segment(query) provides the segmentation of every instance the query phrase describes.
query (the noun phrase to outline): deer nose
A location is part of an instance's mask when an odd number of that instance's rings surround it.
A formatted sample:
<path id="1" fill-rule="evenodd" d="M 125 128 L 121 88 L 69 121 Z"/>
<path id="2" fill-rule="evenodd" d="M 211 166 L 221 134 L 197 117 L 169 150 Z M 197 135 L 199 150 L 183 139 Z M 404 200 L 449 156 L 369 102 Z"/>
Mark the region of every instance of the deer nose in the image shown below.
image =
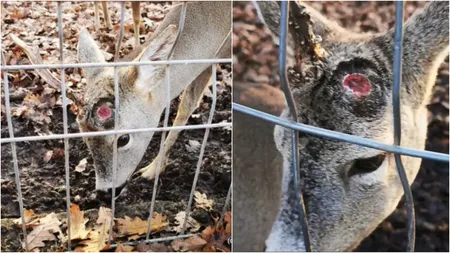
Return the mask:
<path id="1" fill-rule="evenodd" d="M 113 188 L 109 188 L 106 190 L 97 190 L 97 198 L 102 201 L 107 202 L 111 201 L 112 197 L 112 192 Z M 120 186 L 115 188 L 115 198 L 117 198 L 122 192 L 125 188 L 126 184 L 124 184 Z"/>

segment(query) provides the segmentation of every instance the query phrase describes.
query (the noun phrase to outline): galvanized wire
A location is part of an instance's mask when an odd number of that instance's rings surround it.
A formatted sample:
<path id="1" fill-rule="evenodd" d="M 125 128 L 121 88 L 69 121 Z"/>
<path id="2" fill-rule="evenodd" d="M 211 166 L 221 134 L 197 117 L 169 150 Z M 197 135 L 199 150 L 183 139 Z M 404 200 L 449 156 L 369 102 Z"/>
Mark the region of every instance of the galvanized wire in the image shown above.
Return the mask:
<path id="1" fill-rule="evenodd" d="M 159 65 L 175 65 L 198 64 L 207 64 L 228 63 L 232 63 L 232 59 L 228 58 L 222 59 L 203 59 L 181 60 L 174 60 L 152 61 L 147 61 L 125 62 L 115 62 L 93 63 L 76 63 L 54 64 L 25 65 L 10 65 L 2 67 L 2 70 L 6 71 L 15 70 L 24 70 L 47 69 L 74 68 L 92 68 L 115 67 L 142 66 Z"/>
<path id="2" fill-rule="evenodd" d="M 23 199 L 22 194 L 21 188 L 20 175 L 17 156 L 16 145 L 15 143 L 11 143 L 11 148 L 15 178 L 17 194 L 18 194 L 19 209 L 21 216 L 22 230 L 24 237 L 24 245 L 26 250 L 29 251 L 28 246 L 27 238 L 26 225 L 24 215 Z M 10 99 L 9 86 L 7 72 L 5 71 L 3 76 L 4 78 L 4 87 L 5 105 L 7 121 L 9 134 L 10 138 L 14 138 L 14 134 L 11 113 Z"/>
<path id="3" fill-rule="evenodd" d="M 152 220 L 154 209 L 155 202 L 157 191 L 157 187 L 159 179 L 160 172 L 163 160 L 165 155 L 164 149 L 164 145 L 166 134 L 166 132 L 162 132 L 160 147 L 158 155 L 157 163 L 157 167 L 152 194 L 151 206 L 149 211 L 148 226 L 146 236 L 146 240 L 149 240 L 151 229 Z M 170 91 L 170 65 L 167 65 L 165 73 L 166 99 L 166 105 L 164 119 L 164 127 L 167 127 L 170 110 L 170 104 L 171 100 Z M 179 22 L 177 38 L 175 40 L 173 47 L 169 53 L 166 59 L 170 59 L 173 50 L 176 46 L 180 36 L 181 36 L 184 26 L 185 19 L 187 7 L 187 3 L 185 1 L 182 6 L 182 9 L 180 13 L 180 18 Z"/>
<path id="4" fill-rule="evenodd" d="M 287 39 L 289 16 L 289 0 L 281 2 L 280 11 L 281 9 L 280 22 L 280 30 L 279 53 L 279 73 L 281 85 L 290 112 L 290 116 L 294 122 L 298 122 L 298 117 L 295 103 L 291 93 L 287 78 L 286 66 L 287 44 Z M 312 252 L 311 246 L 307 218 L 301 190 L 299 187 L 300 178 L 298 154 L 299 156 L 298 143 L 298 132 L 292 131 L 291 143 L 292 151 L 292 165 L 291 167 L 293 179 L 293 189 L 296 194 L 295 197 L 299 216 L 298 218 L 301 226 L 306 252 Z"/>
<path id="5" fill-rule="evenodd" d="M 86 137 L 103 136 L 121 134 L 130 134 L 146 132 L 161 132 L 174 130 L 175 131 L 188 130 L 192 130 L 210 128 L 218 128 L 229 127 L 233 124 L 229 122 L 223 122 L 221 123 L 216 123 L 208 125 L 191 125 L 181 126 L 159 127 L 147 128 L 127 129 L 113 130 L 93 132 L 70 133 L 65 135 L 66 134 L 56 134 L 44 136 L 30 136 L 24 137 L 2 138 L 0 140 L 0 144 L 8 143 L 23 142 L 34 141 L 51 140 L 67 138 L 75 138 Z"/>
<path id="6" fill-rule="evenodd" d="M 118 158 L 117 149 L 118 135 L 114 135 L 113 148 L 113 169 L 112 174 L 111 209 L 111 215 L 112 217 L 110 222 L 109 237 L 109 244 L 112 244 L 113 236 L 112 238 L 114 224 L 115 210 L 116 186 L 115 184 L 117 172 L 117 162 Z M 117 67 L 114 67 L 114 104 L 115 111 L 114 116 L 114 130 L 118 130 L 119 125 L 120 107 L 120 99 L 119 88 L 118 73 Z M 123 40 L 124 28 L 124 17 L 125 9 L 124 2 L 121 2 L 121 6 L 119 40 L 116 46 L 116 49 L 114 61 L 118 61 L 118 56 L 122 40 Z"/>
<path id="7" fill-rule="evenodd" d="M 196 169 L 188 203 L 185 214 L 185 217 L 182 229 L 180 234 L 184 234 L 191 209 L 195 191 L 201 167 L 203 160 L 204 153 L 209 135 L 210 129 L 205 129 L 205 131 L 200 152 L 199 157 L 197 163 Z M 212 64 L 212 90 L 213 99 L 209 116 L 208 120 L 208 124 L 211 124 L 212 122 L 216 106 L 217 96 L 216 64 Z"/>
<path id="8" fill-rule="evenodd" d="M 67 225 L 68 241 L 68 250 L 71 251 L 71 219 L 70 208 L 71 204 L 70 195 L 70 174 L 69 151 L 69 139 L 64 137 L 64 149 L 65 171 L 65 176 L 66 198 Z M 69 134 L 68 133 L 68 118 L 67 107 L 68 105 L 66 93 L 65 74 L 65 69 L 61 67 L 61 89 L 63 116 L 63 130 L 65 135 Z M 58 26 L 58 30 L 60 53 L 60 58 L 61 64 L 64 64 L 63 43 L 63 36 L 62 13 L 62 9 L 61 2 L 58 2 L 57 5 Z"/>
<path id="9" fill-rule="evenodd" d="M 394 139 L 394 145 L 399 146 L 401 143 L 401 122 L 400 91 L 402 79 L 402 52 L 403 30 L 403 12 L 404 4 L 402 0 L 396 2 L 396 19 L 394 39 L 394 50 L 393 75 L 394 79 L 392 92 L 393 96 L 393 105 Z M 414 251 L 415 243 L 415 217 L 413 196 L 409 184 L 408 179 L 399 154 L 394 153 L 395 162 L 405 195 L 407 215 L 408 217 L 408 238 L 407 251 L 412 252 Z"/>
<path id="10" fill-rule="evenodd" d="M 290 129 L 334 140 L 346 142 L 379 150 L 383 150 L 392 153 L 396 153 L 413 157 L 428 159 L 449 163 L 450 156 L 446 154 L 422 150 L 418 150 L 386 144 L 366 138 L 343 133 L 317 127 L 300 123 L 293 122 L 258 110 L 235 103 L 232 103 L 233 110 L 239 112 L 247 114 L 264 120 Z"/>

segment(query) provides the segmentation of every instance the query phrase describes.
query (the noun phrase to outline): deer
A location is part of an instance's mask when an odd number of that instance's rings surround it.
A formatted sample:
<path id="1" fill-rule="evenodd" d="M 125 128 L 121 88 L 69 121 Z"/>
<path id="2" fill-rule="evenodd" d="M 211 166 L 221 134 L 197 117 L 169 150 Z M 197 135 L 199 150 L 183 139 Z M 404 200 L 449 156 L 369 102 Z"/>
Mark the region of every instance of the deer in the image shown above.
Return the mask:
<path id="1" fill-rule="evenodd" d="M 120 89 L 120 111 L 114 109 L 114 71 L 113 67 L 99 68 L 82 68 L 87 81 L 84 93 L 84 103 L 76 120 L 81 132 L 88 132 L 114 129 L 114 114 L 119 113 L 118 129 L 154 128 L 158 126 L 161 115 L 167 104 L 165 78 L 168 69 L 167 65 L 141 65 L 116 68 Z M 204 59 L 231 57 L 231 2 L 187 2 L 183 32 L 178 34 L 178 27 L 183 4 L 174 5 L 155 31 L 144 44 L 120 60 L 133 62 L 146 61 Z M 117 137 L 117 175 L 113 179 L 113 152 L 114 136 L 100 136 L 84 138 L 94 162 L 96 181 L 95 187 L 100 197 L 109 198 L 114 184 L 119 196 L 132 175 L 136 172 L 146 179 L 154 179 L 158 170 L 163 173 L 172 146 L 173 146 L 181 130 L 171 130 L 164 142 L 163 155 L 159 154 L 150 164 L 136 171 L 139 164 L 155 132 L 124 134 Z M 181 100 L 173 126 L 182 126 L 186 124 L 190 116 L 197 107 L 205 90 L 210 82 L 212 73 L 211 64 L 200 64 L 170 65 L 169 83 L 171 100 L 181 95 Z M 78 53 L 78 63 L 103 63 L 105 60 L 97 44 L 86 29 L 82 29 L 79 34 Z M 156 165 L 161 158 L 161 169 Z"/>
<path id="2" fill-rule="evenodd" d="M 354 33 L 343 28 L 303 2 L 295 2 L 305 8 L 311 19 L 313 33 L 322 38 L 320 44 L 323 54 L 320 63 L 310 58 L 296 59 L 297 46 L 301 45 L 289 31 L 287 39 L 287 77 L 297 111 L 299 122 L 314 126 L 368 138 L 387 144 L 393 144 L 393 108 L 392 104 L 394 29 L 375 34 Z M 299 166 L 301 178 L 299 184 L 303 196 L 312 247 L 312 251 L 350 251 L 356 248 L 397 206 L 403 194 L 403 189 L 397 172 L 393 154 L 344 142 L 337 141 L 299 132 Z M 427 133 L 427 111 L 426 106 L 430 99 L 439 66 L 449 54 L 449 1 L 432 1 L 421 10 L 414 13 L 404 24 L 401 100 L 401 146 L 424 150 Z M 267 196 L 281 190 L 278 206 L 273 206 L 263 212 L 272 213 L 275 208 L 278 214 L 264 242 L 258 238 L 259 250 L 272 251 L 306 251 L 297 206 L 297 193 L 291 189 L 294 181 L 291 171 L 292 152 L 291 147 L 292 130 L 276 125 L 271 135 L 283 160 L 281 166 L 270 168 L 262 167 L 265 171 L 254 173 L 254 177 L 241 180 L 265 180 L 265 174 L 277 169 L 282 170 L 282 178 L 269 187 L 252 188 L 256 196 Z M 254 2 L 258 16 L 272 33 L 274 43 L 279 44 L 279 32 L 280 8 L 275 1 Z M 410 184 L 414 181 L 421 163 L 421 158 L 403 156 L 402 161 Z M 263 224 L 272 218 L 256 220 L 247 210 L 254 208 L 241 203 L 248 227 L 267 227 Z M 245 251 L 253 241 L 244 241 L 252 236 L 244 236 L 235 239 L 234 250 Z M 279 117 L 286 119 L 293 119 L 286 105 Z M 241 210 L 236 208 L 237 202 L 234 209 L 235 217 Z M 249 205 L 263 200 L 251 200 Z M 246 170 L 245 166 L 233 170 Z M 240 155 L 234 152 L 234 159 Z M 232 122 L 237 125 L 237 117 Z M 237 239 L 241 242 L 237 248 Z M 249 147 L 253 144 L 247 141 Z M 248 231 L 257 233 L 261 231 Z"/>
<path id="3" fill-rule="evenodd" d="M 131 5 L 133 21 L 134 29 L 135 47 L 137 47 L 140 43 L 140 29 L 139 31 L 141 20 L 140 5 L 140 1 L 131 1 Z M 101 1 L 104 19 L 106 27 L 111 30 L 112 28 L 111 17 L 108 10 L 107 1 Z M 99 3 L 97 0 L 94 4 L 95 27 L 95 31 L 99 31 L 101 26 L 100 23 L 100 12 Z"/>

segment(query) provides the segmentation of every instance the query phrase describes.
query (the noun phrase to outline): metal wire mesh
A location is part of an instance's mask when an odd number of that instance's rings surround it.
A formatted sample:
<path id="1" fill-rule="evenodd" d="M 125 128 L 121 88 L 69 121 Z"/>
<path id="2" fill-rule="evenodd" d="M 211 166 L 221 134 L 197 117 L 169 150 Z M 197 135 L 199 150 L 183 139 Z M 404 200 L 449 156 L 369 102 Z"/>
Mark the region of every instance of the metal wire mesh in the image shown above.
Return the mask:
<path id="1" fill-rule="evenodd" d="M 66 201 L 68 236 L 67 245 L 70 252 L 71 248 L 70 219 L 70 191 L 69 138 L 115 135 L 113 154 L 113 178 L 115 178 L 117 167 L 117 136 L 121 134 L 148 132 L 162 132 L 158 165 L 158 169 L 156 175 L 148 220 L 148 228 L 145 240 L 130 242 L 123 244 L 136 244 L 142 241 L 149 243 L 187 238 L 196 234 L 185 234 L 186 223 L 183 227 L 183 231 L 180 235 L 174 236 L 150 239 L 151 220 L 155 203 L 157 187 L 164 147 L 164 140 L 167 131 L 173 130 L 177 131 L 199 129 L 206 129 L 201 147 L 191 192 L 189 196 L 189 203 L 186 209 L 186 216 L 188 216 L 191 210 L 193 198 L 209 134 L 211 128 L 231 127 L 233 123 L 225 122 L 212 124 L 217 99 L 216 88 L 216 64 L 223 63 L 232 63 L 232 58 L 217 59 L 216 56 L 212 59 L 180 60 L 170 60 L 171 51 L 167 60 L 154 62 L 150 61 L 130 62 L 96 63 L 81 63 L 65 64 L 63 54 L 62 2 L 58 0 L 57 7 L 58 33 L 60 49 L 60 64 L 18 65 L 1 66 L 1 71 L 4 71 L 4 87 L 6 115 L 9 133 L 9 138 L 0 138 L 0 144 L 10 143 L 11 147 L 17 192 L 21 218 L 25 249 L 29 252 L 27 237 L 23 200 L 20 182 L 20 174 L 17 157 L 16 143 L 19 142 L 64 139 Z M 114 130 L 106 131 L 75 133 L 68 133 L 67 98 L 66 94 L 65 73 L 65 68 L 81 68 L 114 67 L 114 91 L 115 99 L 114 103 L 116 110 L 120 110 L 118 73 L 117 68 L 128 66 L 142 66 L 144 65 L 167 65 L 166 80 L 166 105 L 164 123 L 164 127 L 133 129 L 118 129 L 119 113 L 115 113 L 115 121 Z M 16 70 L 33 70 L 54 68 L 61 69 L 61 91 L 63 106 L 63 121 L 64 133 L 51 135 L 41 136 L 14 137 L 11 113 L 10 96 L 7 71 Z M 168 127 L 168 121 L 170 106 L 170 87 L 169 76 L 170 66 L 182 64 L 212 64 L 212 78 L 213 100 L 207 124 L 196 125 L 174 126 Z M 111 243 L 115 209 L 115 184 L 113 179 L 111 207 L 112 215 L 110 230 L 108 239 L 111 247 L 118 246 Z M 187 3 L 183 3 L 177 40 L 182 32 L 185 21 Z M 123 39 L 124 19 L 124 3 L 122 0 L 119 37 Z M 232 184 L 231 182 L 224 205 L 222 218 L 229 203 Z M 119 49 L 121 39 L 119 39 L 116 49 L 116 53 Z M 223 43 L 218 50 L 224 46 Z"/>
<path id="2" fill-rule="evenodd" d="M 310 134 L 355 144 L 380 150 L 384 150 L 394 154 L 397 169 L 405 193 L 408 221 L 408 238 L 407 251 L 414 251 L 415 241 L 415 221 L 413 200 L 411 190 L 402 164 L 400 155 L 405 155 L 435 160 L 449 163 L 449 155 L 434 152 L 410 149 L 400 147 L 401 133 L 400 102 L 400 96 L 402 56 L 403 14 L 403 1 L 396 1 L 396 20 L 394 40 L 394 72 L 393 89 L 392 93 L 393 97 L 394 137 L 394 145 L 388 145 L 368 139 L 360 137 L 302 124 L 297 122 L 297 116 L 295 106 L 286 77 L 286 52 L 287 26 L 289 22 L 289 0 L 280 2 L 280 32 L 279 55 L 279 73 L 281 85 L 284 92 L 292 121 L 280 118 L 239 104 L 233 103 L 233 110 L 253 116 L 290 129 L 296 133 L 300 131 Z M 299 215 L 299 219 L 306 249 L 308 251 L 312 251 L 308 230 L 307 221 L 304 216 L 305 210 L 300 189 L 296 188 L 299 182 L 298 155 L 298 135 L 294 134 L 292 138 L 292 163 L 295 191 L 299 193 L 300 198 L 298 202 Z"/>

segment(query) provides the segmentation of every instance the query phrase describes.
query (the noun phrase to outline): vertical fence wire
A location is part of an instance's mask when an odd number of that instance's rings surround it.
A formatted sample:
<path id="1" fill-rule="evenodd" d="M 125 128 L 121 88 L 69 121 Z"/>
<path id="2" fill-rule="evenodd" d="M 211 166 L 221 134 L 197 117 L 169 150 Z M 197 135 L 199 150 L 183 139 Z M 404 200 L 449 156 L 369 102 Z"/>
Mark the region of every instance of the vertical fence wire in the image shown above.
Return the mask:
<path id="1" fill-rule="evenodd" d="M 112 237 L 114 224 L 115 210 L 116 188 L 115 184 L 117 172 L 117 162 L 118 158 L 117 149 L 117 145 L 118 135 L 116 134 L 113 141 L 113 165 L 112 176 L 111 209 L 111 215 L 112 217 L 110 222 L 109 235 L 109 244 L 113 243 L 112 242 Z M 120 100 L 118 74 L 118 68 L 114 66 L 114 109 L 115 107 L 114 114 L 114 130 L 118 130 L 119 124 Z M 125 4 L 122 0 L 120 7 L 121 6 L 119 40 L 117 44 L 114 61 L 118 61 L 118 53 L 120 49 L 121 42 L 123 38 L 124 28 L 124 14 Z"/>
<path id="2" fill-rule="evenodd" d="M 69 139 L 64 137 L 64 147 L 65 169 L 65 176 L 66 198 L 66 209 L 68 242 L 68 250 L 71 251 L 71 219 L 70 208 L 71 204 L 70 195 L 70 181 L 69 146 Z M 65 68 L 61 68 L 61 89 L 63 116 L 63 124 L 64 128 L 63 130 L 65 135 L 69 134 L 68 133 L 68 127 L 67 98 L 66 94 L 65 73 Z M 60 55 L 61 64 L 64 64 L 64 58 L 63 54 L 64 48 L 63 38 L 62 11 L 62 2 L 58 1 L 57 4 L 58 28 Z"/>
<path id="3" fill-rule="evenodd" d="M 392 93 L 393 95 L 393 111 L 394 133 L 394 145 L 400 146 L 401 142 L 401 122 L 400 91 L 402 79 L 402 52 L 403 30 L 403 16 L 404 2 L 401 0 L 396 2 L 396 20 L 394 38 L 394 59 L 393 66 L 394 70 L 393 75 L 394 76 Z M 413 196 L 409 184 L 408 179 L 399 154 L 394 153 L 394 156 L 397 169 L 401 181 L 405 196 L 406 207 L 408 219 L 408 238 L 407 251 L 413 252 L 415 247 L 415 217 Z"/>
<path id="4" fill-rule="evenodd" d="M 289 19 L 289 0 L 281 2 L 280 31 L 279 54 L 279 73 L 281 85 L 292 119 L 294 122 L 298 122 L 298 117 L 294 100 L 290 91 L 289 85 L 287 80 L 286 63 L 288 23 Z M 298 148 L 298 132 L 294 131 L 292 131 L 291 143 L 292 149 L 292 167 L 291 165 L 293 180 L 293 189 L 296 194 L 297 201 L 296 202 L 299 215 L 299 219 L 301 226 L 306 252 L 312 252 L 311 248 L 307 218 L 303 201 L 301 190 L 299 186 L 300 179 L 298 155 L 299 155 Z"/>
<path id="5" fill-rule="evenodd" d="M 151 232 L 151 227 L 154 208 L 157 191 L 157 186 L 158 184 L 160 171 L 163 164 L 163 159 L 165 160 L 164 144 L 166 135 L 166 131 L 163 131 L 161 135 L 161 139 L 157 162 L 157 169 L 154 181 L 154 185 L 152 193 L 152 198 L 149 212 L 147 233 L 146 234 L 146 240 L 150 240 L 149 239 Z M 164 127 L 167 127 L 170 110 L 171 97 L 170 86 L 170 65 L 167 65 L 165 73 L 166 99 L 166 105 L 164 119 Z M 180 13 L 180 17 L 177 37 L 171 50 L 167 58 L 169 60 L 171 56 L 183 31 L 184 27 L 185 20 L 187 7 L 187 3 L 183 1 L 182 8 Z"/>
<path id="6" fill-rule="evenodd" d="M 11 148 L 15 178 L 17 194 L 18 194 L 19 211 L 20 211 L 22 227 L 22 231 L 24 236 L 24 245 L 26 250 L 29 251 L 27 238 L 26 225 L 24 215 L 23 199 L 22 195 L 19 169 L 17 156 L 16 143 L 11 143 Z M 14 138 L 14 134 L 11 113 L 10 99 L 9 86 L 6 70 L 3 74 L 4 78 L 4 87 L 5 105 L 8 128 L 10 138 Z"/>
<path id="7" fill-rule="evenodd" d="M 205 129 L 205 131 L 200 152 L 197 164 L 195 173 L 193 183 L 190 194 L 188 204 L 186 209 L 184 223 L 180 234 L 184 234 L 191 209 L 194 195 L 203 159 L 205 149 L 208 138 L 209 137 L 210 129 Z M 212 122 L 216 107 L 217 95 L 216 64 L 213 64 L 212 67 L 212 93 L 213 99 L 211 108 L 207 124 L 211 124 Z"/>

